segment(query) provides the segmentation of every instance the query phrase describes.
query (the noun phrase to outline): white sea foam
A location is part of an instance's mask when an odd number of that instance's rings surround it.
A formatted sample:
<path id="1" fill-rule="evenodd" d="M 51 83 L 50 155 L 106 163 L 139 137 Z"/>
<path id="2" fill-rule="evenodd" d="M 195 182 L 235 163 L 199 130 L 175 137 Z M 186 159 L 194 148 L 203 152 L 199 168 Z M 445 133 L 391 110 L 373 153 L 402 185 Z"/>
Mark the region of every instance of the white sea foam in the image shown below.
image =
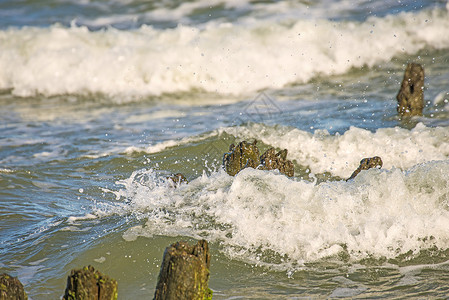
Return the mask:
<path id="1" fill-rule="evenodd" d="M 290 24 L 265 19 L 239 24 L 211 22 L 203 28 L 187 26 L 161 30 L 147 26 L 131 31 L 123 31 L 112 28 L 92 32 L 85 27 L 74 26 L 67 28 L 57 25 L 46 28 L 25 27 L 20 29 L 12 28 L 0 31 L 0 89 L 11 89 L 16 96 L 101 93 L 119 98 L 148 96 L 197 90 L 223 94 L 244 95 L 265 88 L 278 88 L 292 83 L 305 82 L 318 75 L 341 74 L 354 67 L 371 66 L 405 53 L 414 53 L 426 47 L 445 49 L 449 47 L 449 21 L 448 12 L 442 8 L 414 13 L 407 13 L 379 18 L 370 18 L 361 23 L 351 21 L 335 22 L 324 20 L 297 20 Z"/>
<path id="2" fill-rule="evenodd" d="M 98 263 L 102 263 L 106 261 L 106 258 L 103 256 L 100 257 L 95 259 L 93 259 L 93 260 Z"/>
<path id="3" fill-rule="evenodd" d="M 77 221 L 91 220 L 93 220 L 99 217 L 93 214 L 87 214 L 83 216 L 72 216 L 68 217 L 67 222 L 68 224 L 73 225 L 78 225 Z"/>
<path id="4" fill-rule="evenodd" d="M 233 133 L 244 139 L 256 139 L 272 146 L 289 150 L 288 158 L 295 160 L 299 164 L 309 167 L 313 173 L 322 173 L 327 172 L 344 178 L 350 176 L 353 170 L 357 168 L 361 159 L 366 157 L 379 156 L 383 159 L 383 168 L 390 169 L 394 167 L 405 169 L 409 168 L 416 164 L 434 160 L 445 160 L 449 158 L 449 134 L 447 128 L 443 127 L 431 128 L 419 123 L 414 129 L 410 130 L 397 127 L 393 128 L 380 128 L 374 132 L 358 128 L 352 127 L 343 134 L 330 135 L 326 130 L 317 130 L 313 134 L 299 129 L 279 126 L 271 127 L 260 124 L 253 124 L 247 127 L 231 128 L 223 129 L 229 133 Z"/>
<path id="5" fill-rule="evenodd" d="M 427 127 L 419 122 L 414 129 L 409 130 L 398 127 L 392 128 L 381 128 L 373 132 L 364 129 L 352 127 L 343 134 L 330 135 L 326 130 L 317 130 L 313 133 L 294 128 L 282 126 L 269 126 L 262 124 L 253 123 L 245 126 L 221 128 L 211 132 L 197 136 L 192 136 L 177 140 L 170 140 L 143 148 L 132 147 L 127 149 L 127 153 L 137 152 L 141 151 L 151 153 L 161 152 L 168 148 L 188 144 L 215 137 L 220 141 L 220 136 L 225 133 L 235 136 L 238 141 L 243 140 L 251 141 L 255 139 L 267 145 L 288 150 L 288 158 L 292 160 L 298 165 L 309 168 L 313 174 L 328 172 L 333 175 L 347 178 L 359 166 L 360 160 L 367 157 L 380 156 L 383 161 L 383 168 L 388 169 L 395 168 L 407 169 L 417 164 L 434 160 L 445 160 L 449 158 L 449 134 L 446 127 Z M 224 150 L 229 145 L 220 145 Z"/>
<path id="6" fill-rule="evenodd" d="M 264 253 L 271 251 L 282 257 L 284 262 L 304 263 L 334 256 L 342 252 L 348 253 L 353 260 L 369 257 L 380 257 L 393 258 L 408 252 L 417 253 L 421 250 L 433 247 L 444 249 L 449 248 L 449 233 L 446 229 L 449 225 L 449 160 L 418 164 L 403 171 L 397 168 L 378 170 L 373 169 L 361 173 L 351 182 L 340 181 L 316 183 L 293 180 L 275 172 L 247 169 L 232 177 L 222 171 L 200 177 L 175 189 L 158 180 L 153 170 L 138 170 L 127 180 L 120 182 L 123 198 L 129 200 L 129 206 L 120 208 L 145 217 L 145 224 L 129 229 L 124 235 L 125 240 L 133 240 L 140 235 L 185 235 L 220 243 L 223 252 L 234 258 L 261 263 L 274 263 Z"/>

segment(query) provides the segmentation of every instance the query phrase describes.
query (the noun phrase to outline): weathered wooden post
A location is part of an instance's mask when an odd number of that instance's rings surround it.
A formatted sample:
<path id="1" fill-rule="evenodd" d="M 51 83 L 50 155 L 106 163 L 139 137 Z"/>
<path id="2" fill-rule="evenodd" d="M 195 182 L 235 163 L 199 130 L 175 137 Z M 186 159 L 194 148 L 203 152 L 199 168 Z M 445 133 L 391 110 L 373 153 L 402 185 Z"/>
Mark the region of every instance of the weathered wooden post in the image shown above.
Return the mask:
<path id="1" fill-rule="evenodd" d="M 421 65 L 414 63 L 409 63 L 405 71 L 403 80 L 399 91 L 396 97 L 398 102 L 397 111 L 400 116 L 411 116 L 422 115 L 422 111 L 424 106 L 424 99 L 423 95 L 424 81 L 424 70 Z"/>
<path id="2" fill-rule="evenodd" d="M 78 270 L 72 270 L 70 275 L 67 280 L 67 285 L 63 299 L 64 300 L 117 300 L 117 283 L 114 279 L 110 279 L 108 276 L 104 275 L 89 265 L 88 266 Z"/>
<path id="3" fill-rule="evenodd" d="M 27 295 L 24 290 L 24 288 L 21 282 L 16 278 L 4 273 L 0 275 L 0 300 L 26 300 L 28 299 Z"/>
<path id="4" fill-rule="evenodd" d="M 229 152 L 224 154 L 223 159 L 223 165 L 227 173 L 231 176 L 233 176 L 240 172 L 243 169 L 249 167 L 256 168 L 259 164 L 260 160 L 259 156 L 260 156 L 259 150 L 256 145 L 257 141 L 256 140 L 252 143 L 244 141 L 240 142 L 236 147 L 233 143 L 229 148 Z"/>
<path id="5" fill-rule="evenodd" d="M 354 178 L 363 170 L 367 170 L 371 168 L 378 168 L 380 169 L 382 167 L 383 163 L 381 158 L 377 156 L 374 157 L 362 159 L 359 166 L 346 181 L 348 181 Z"/>
<path id="6" fill-rule="evenodd" d="M 212 299 L 212 291 L 208 288 L 210 260 L 210 255 L 207 241 L 201 240 L 196 245 L 192 246 L 185 242 L 178 242 L 167 247 L 164 253 L 163 260 L 154 297 L 155 300 L 177 300 L 182 299 L 195 300 Z"/>
<path id="7" fill-rule="evenodd" d="M 279 172 L 291 177 L 294 176 L 294 166 L 292 162 L 287 159 L 287 148 L 276 153 L 274 148 L 269 149 L 260 157 L 260 151 L 256 145 L 257 141 L 256 140 L 252 143 L 242 141 L 236 147 L 234 144 L 230 145 L 229 152 L 224 154 L 223 159 L 223 166 L 225 170 L 230 176 L 234 176 L 242 170 L 248 167 L 255 168 L 262 170 L 279 170 Z"/>

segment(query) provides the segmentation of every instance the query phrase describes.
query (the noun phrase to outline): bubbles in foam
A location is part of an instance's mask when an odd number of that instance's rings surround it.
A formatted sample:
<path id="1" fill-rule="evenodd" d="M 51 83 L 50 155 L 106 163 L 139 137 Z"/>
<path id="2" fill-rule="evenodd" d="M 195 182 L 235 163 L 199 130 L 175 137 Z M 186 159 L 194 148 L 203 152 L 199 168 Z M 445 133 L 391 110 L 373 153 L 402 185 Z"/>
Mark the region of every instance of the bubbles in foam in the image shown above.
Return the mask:
<path id="1" fill-rule="evenodd" d="M 134 240 L 137 236 L 152 234 L 185 235 L 197 238 L 206 238 L 212 242 L 219 242 L 223 252 L 232 257 L 259 263 L 273 264 L 272 256 L 265 253 L 273 253 L 283 259 L 275 262 L 287 268 L 290 263 L 310 262 L 345 253 L 353 260 L 369 257 L 379 257 L 393 258 L 408 252 L 417 253 L 421 250 L 433 247 L 448 249 L 449 233 L 445 229 L 449 224 L 449 160 L 418 164 L 404 171 L 394 168 L 387 170 L 372 169 L 361 173 L 352 181 L 324 182 L 320 184 L 290 179 L 276 172 L 246 169 L 232 178 L 222 171 L 200 177 L 176 189 L 163 184 L 155 184 L 154 171 L 141 169 L 138 173 L 147 175 L 144 181 L 131 176 L 130 180 L 123 181 L 123 191 L 129 195 L 129 209 L 145 217 L 145 223 L 129 230 L 123 237 L 128 240 Z"/>

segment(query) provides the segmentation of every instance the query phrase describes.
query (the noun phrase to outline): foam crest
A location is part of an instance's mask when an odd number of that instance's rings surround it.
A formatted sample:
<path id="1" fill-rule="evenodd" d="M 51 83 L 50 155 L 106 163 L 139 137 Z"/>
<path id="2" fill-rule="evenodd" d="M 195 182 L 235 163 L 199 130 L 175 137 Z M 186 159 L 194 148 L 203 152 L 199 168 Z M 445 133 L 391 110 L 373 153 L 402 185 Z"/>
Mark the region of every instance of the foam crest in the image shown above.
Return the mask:
<path id="1" fill-rule="evenodd" d="M 445 160 L 449 158 L 449 136 L 445 127 L 431 128 L 419 123 L 414 129 L 410 130 L 397 127 L 393 128 L 381 128 L 373 132 L 364 129 L 353 127 L 341 134 L 330 135 L 326 130 L 316 130 L 313 134 L 299 129 L 280 126 L 271 127 L 261 124 L 251 124 L 245 127 L 223 129 L 223 131 L 234 134 L 243 139 L 257 139 L 268 145 L 289 150 L 288 157 L 300 165 L 309 167 L 313 173 L 322 173 L 327 172 L 346 179 L 359 165 L 360 160 L 365 157 L 380 156 L 383 161 L 383 168 L 390 169 L 394 167 L 404 169 L 409 168 L 416 164 L 433 160 Z"/>
<path id="2" fill-rule="evenodd" d="M 282 126 L 270 126 L 262 124 L 252 123 L 243 126 L 222 128 L 206 133 L 177 140 L 170 140 L 155 144 L 145 148 L 132 147 L 127 149 L 127 153 L 139 152 L 154 153 L 165 151 L 169 148 L 182 146 L 209 139 L 216 139 L 212 149 L 217 149 L 214 154 L 218 160 L 222 158 L 217 150 L 223 148 L 223 155 L 229 145 L 220 140 L 226 135 L 234 136 L 237 141 L 246 140 L 251 141 L 255 139 L 269 146 L 288 150 L 288 158 L 292 160 L 298 165 L 309 168 L 312 173 L 327 173 L 347 179 L 359 165 L 361 159 L 368 157 L 379 156 L 383 159 L 383 169 L 399 168 L 405 170 L 417 164 L 434 160 L 447 160 L 449 156 L 449 136 L 446 127 L 427 127 L 420 122 L 411 130 L 398 127 L 378 129 L 374 132 L 356 127 L 352 127 L 343 134 L 330 135 L 326 130 L 317 130 L 313 133 L 290 127 Z"/>
<path id="3" fill-rule="evenodd" d="M 148 181 L 136 180 L 132 175 L 129 181 L 122 182 L 122 190 L 128 195 L 129 209 L 147 218 L 144 224 L 131 228 L 123 235 L 126 240 L 134 240 L 138 235 L 147 236 L 155 234 L 174 235 L 185 235 L 220 243 L 223 252 L 233 258 L 259 263 L 282 265 L 287 269 L 294 264 L 316 261 L 345 253 L 354 261 L 369 257 L 379 257 L 393 258 L 410 251 L 414 253 L 433 247 L 448 249 L 449 233 L 445 229 L 449 224 L 449 160 L 417 164 L 404 172 L 395 168 L 388 170 L 369 170 L 361 173 L 351 182 L 344 181 L 316 183 L 292 180 L 278 173 L 251 169 L 245 169 L 233 178 L 222 171 L 200 177 L 175 189 L 161 183 L 155 184 L 153 170 L 139 170 L 140 175 L 145 175 Z M 280 261 L 272 257 L 281 257 Z"/>
<path id="4" fill-rule="evenodd" d="M 132 31 L 123 31 L 112 28 L 91 32 L 85 27 L 72 26 L 68 28 L 57 25 L 46 28 L 27 27 L 0 31 L 0 89 L 10 89 L 18 96 L 100 93 L 123 100 L 127 97 L 141 97 L 198 90 L 220 94 L 243 95 L 265 88 L 279 88 L 289 84 L 305 82 L 318 75 L 342 74 L 355 67 L 371 66 L 405 53 L 413 54 L 426 47 L 445 49 L 449 47 L 449 19 L 447 10 L 436 9 L 412 13 L 407 13 L 381 18 L 370 18 L 363 22 L 335 22 L 324 20 L 300 20 L 288 24 L 267 20 L 254 20 L 245 24 L 217 23 L 213 22 L 201 29 L 191 26 L 179 26 L 173 29 L 155 29 L 146 25 Z"/>

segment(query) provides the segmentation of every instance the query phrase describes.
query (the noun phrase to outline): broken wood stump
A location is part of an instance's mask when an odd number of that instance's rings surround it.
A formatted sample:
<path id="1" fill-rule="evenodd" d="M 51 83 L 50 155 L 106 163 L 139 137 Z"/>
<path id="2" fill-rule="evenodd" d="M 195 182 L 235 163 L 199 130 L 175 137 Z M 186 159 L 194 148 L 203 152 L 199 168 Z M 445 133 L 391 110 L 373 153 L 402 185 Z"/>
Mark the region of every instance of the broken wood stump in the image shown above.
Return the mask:
<path id="1" fill-rule="evenodd" d="M 258 169 L 265 170 L 273 170 L 277 169 L 282 173 L 290 177 L 294 176 L 294 166 L 291 161 L 287 159 L 287 155 L 288 151 L 287 149 L 282 150 L 276 153 L 274 148 L 270 148 L 260 157 L 260 161 L 261 165 Z"/>
<path id="2" fill-rule="evenodd" d="M 210 255 L 207 241 L 201 240 L 196 245 L 192 246 L 185 242 L 178 242 L 173 244 L 166 248 L 164 255 L 154 297 L 155 300 L 176 300 L 180 299 L 199 300 L 212 299 L 212 291 L 208 288 L 210 260 Z"/>
<path id="3" fill-rule="evenodd" d="M 348 181 L 354 178 L 363 170 L 367 170 L 371 168 L 378 168 L 380 169 L 382 167 L 383 163 L 381 158 L 377 156 L 374 157 L 362 159 L 359 166 L 346 181 Z"/>
<path id="4" fill-rule="evenodd" d="M 422 115 L 422 111 L 424 106 L 424 98 L 423 94 L 424 82 L 424 70 L 422 66 L 418 64 L 414 63 L 409 63 L 405 71 L 401 87 L 396 97 L 398 102 L 397 107 L 397 111 L 400 116 L 413 116 Z"/>
<path id="5" fill-rule="evenodd" d="M 236 146 L 233 144 L 230 145 L 229 152 L 224 154 L 223 159 L 223 164 L 226 171 L 229 175 L 234 176 L 243 169 L 249 167 L 256 168 L 259 164 L 260 160 L 259 156 L 260 156 L 259 150 L 256 145 L 257 141 L 256 139 L 253 143 L 251 143 L 244 141 L 241 142 Z"/>
<path id="6" fill-rule="evenodd" d="M 29 298 L 28 297 L 21 282 L 17 278 L 4 273 L 0 275 L 0 300 L 26 300 Z"/>
<path id="7" fill-rule="evenodd" d="M 291 177 L 294 176 L 294 166 L 292 162 L 287 159 L 287 148 L 276 153 L 274 148 L 268 149 L 265 153 L 260 156 L 260 152 L 257 146 L 257 139 L 252 143 L 245 141 L 240 142 L 236 147 L 233 143 L 230 145 L 229 152 L 224 154 L 223 159 L 223 166 L 225 170 L 230 176 L 234 176 L 242 170 L 249 167 L 262 170 L 273 170 L 277 169 L 281 173 Z"/>
<path id="8" fill-rule="evenodd" d="M 62 300 L 77 300 L 81 299 L 98 300 L 117 300 L 117 284 L 116 280 L 112 279 L 96 270 L 91 265 L 78 270 L 73 269 L 67 280 L 67 286 Z"/>

